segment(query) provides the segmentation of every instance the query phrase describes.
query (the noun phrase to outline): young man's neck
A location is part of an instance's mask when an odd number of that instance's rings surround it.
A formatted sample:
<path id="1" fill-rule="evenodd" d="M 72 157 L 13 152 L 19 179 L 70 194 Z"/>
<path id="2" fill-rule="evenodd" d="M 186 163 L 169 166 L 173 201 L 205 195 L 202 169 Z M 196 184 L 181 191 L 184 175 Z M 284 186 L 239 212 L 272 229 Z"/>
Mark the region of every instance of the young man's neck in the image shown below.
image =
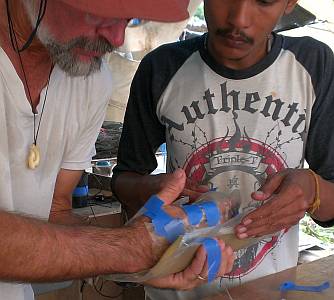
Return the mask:
<path id="1" fill-rule="evenodd" d="M 0 26 L 0 45 L 11 61 L 17 73 L 24 85 L 28 101 L 29 99 L 28 90 L 29 89 L 34 108 L 38 105 L 40 92 L 47 83 L 49 74 L 52 64 L 50 57 L 46 49 L 35 36 L 31 46 L 27 49 L 21 52 L 20 51 L 20 56 L 14 49 L 10 39 L 9 30 L 7 22 L 7 15 L 5 15 L 6 10 L 2 8 L 1 18 L 6 21 L 1 22 Z M 16 31 L 15 34 L 19 47 L 22 47 L 28 38 L 26 35 Z M 22 66 L 26 75 L 28 88 L 26 86 Z M 31 28 L 26 32 L 32 32 Z M 14 27 L 15 29 L 15 20 L 13 20 Z M 28 19 L 26 24 L 30 24 Z M 22 65 L 20 60 L 21 55 Z"/>

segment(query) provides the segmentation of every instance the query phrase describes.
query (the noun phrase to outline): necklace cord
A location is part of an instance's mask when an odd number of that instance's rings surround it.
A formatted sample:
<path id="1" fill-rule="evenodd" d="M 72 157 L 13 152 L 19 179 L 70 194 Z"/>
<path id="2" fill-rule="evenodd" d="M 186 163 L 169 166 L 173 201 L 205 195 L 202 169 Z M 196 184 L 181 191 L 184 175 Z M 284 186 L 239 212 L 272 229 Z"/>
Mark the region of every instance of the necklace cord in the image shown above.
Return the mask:
<path id="1" fill-rule="evenodd" d="M 9 5 L 9 0 L 6 0 L 6 5 L 8 24 L 9 34 L 12 46 L 14 50 L 18 55 L 23 76 L 25 85 L 27 90 L 29 103 L 30 102 L 33 115 L 33 142 L 35 146 L 37 143 L 37 139 L 43 114 L 48 92 L 50 78 L 52 71 L 52 65 L 49 73 L 46 91 L 43 103 L 41 114 L 38 125 L 37 132 L 36 129 L 36 113 L 33 108 L 33 103 L 32 99 L 25 70 L 23 64 L 23 62 L 20 51 L 21 52 L 27 49 L 31 44 L 37 32 L 39 26 L 45 14 L 47 5 L 47 0 L 41 0 L 38 15 L 35 26 L 33 30 L 28 39 L 22 47 L 21 50 L 19 47 L 13 23 L 10 12 Z"/>
<path id="2" fill-rule="evenodd" d="M 45 93 L 43 104 L 40 117 L 38 124 L 36 135 L 34 137 L 34 142 L 35 146 L 37 144 L 37 140 L 41 123 L 42 118 L 44 111 L 45 103 L 46 105 L 47 96 L 49 88 L 49 84 L 52 71 L 52 65 L 49 73 L 48 80 Z M 34 120 L 35 118 L 35 113 L 34 115 Z"/>
<path id="3" fill-rule="evenodd" d="M 47 6 L 47 0 L 41 0 L 39 8 L 38 16 L 37 17 L 35 26 L 33 30 L 29 36 L 27 40 L 21 48 L 19 48 L 17 42 L 14 45 L 14 39 L 16 39 L 16 37 L 12 20 L 9 7 L 9 0 L 6 0 L 6 6 L 8 23 L 9 29 L 10 39 L 13 47 L 16 52 L 21 52 L 27 49 L 31 44 L 33 40 L 36 35 L 38 28 L 45 14 Z"/>

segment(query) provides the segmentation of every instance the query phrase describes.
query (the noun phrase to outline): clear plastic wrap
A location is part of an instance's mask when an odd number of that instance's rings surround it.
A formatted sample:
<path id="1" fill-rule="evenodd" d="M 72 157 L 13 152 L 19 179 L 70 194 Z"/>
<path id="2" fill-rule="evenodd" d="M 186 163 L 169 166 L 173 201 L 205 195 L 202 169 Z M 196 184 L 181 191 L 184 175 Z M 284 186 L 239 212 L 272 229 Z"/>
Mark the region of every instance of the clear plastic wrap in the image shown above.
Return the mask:
<path id="1" fill-rule="evenodd" d="M 144 282 L 156 278 L 165 276 L 182 271 L 189 265 L 201 243 L 201 239 L 206 238 L 220 238 L 235 251 L 249 246 L 268 237 L 254 238 L 249 238 L 241 240 L 235 237 L 234 232 L 234 227 L 239 224 L 242 218 L 256 208 L 252 207 L 240 209 L 240 196 L 238 192 L 234 192 L 229 195 L 219 192 L 209 192 L 202 195 L 194 204 L 184 206 L 179 204 L 175 204 L 168 206 L 161 206 L 156 211 L 163 212 L 156 219 L 151 212 L 146 212 L 153 207 L 145 206 L 128 222 L 132 222 L 137 218 L 141 217 L 144 215 L 152 217 L 152 223 L 146 223 L 147 228 L 151 236 L 153 243 L 153 254 L 159 259 L 156 265 L 150 269 L 141 272 L 129 274 L 114 274 L 106 276 L 106 278 L 114 281 L 137 282 Z M 219 214 L 219 218 L 217 220 L 217 214 Z M 215 219 L 213 222 L 210 217 Z"/>

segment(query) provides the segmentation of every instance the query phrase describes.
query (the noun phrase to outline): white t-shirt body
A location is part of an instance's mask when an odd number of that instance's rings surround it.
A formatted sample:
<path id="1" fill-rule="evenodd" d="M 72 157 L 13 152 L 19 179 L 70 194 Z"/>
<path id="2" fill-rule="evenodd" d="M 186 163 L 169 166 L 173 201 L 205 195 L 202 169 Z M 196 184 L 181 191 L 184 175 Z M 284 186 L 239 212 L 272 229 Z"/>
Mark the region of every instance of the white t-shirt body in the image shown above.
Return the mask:
<path id="1" fill-rule="evenodd" d="M 21 214 L 32 216 L 42 219 L 47 220 L 49 215 L 57 175 L 60 169 L 77 170 L 83 170 L 90 166 L 90 161 L 95 152 L 94 146 L 99 130 L 104 119 L 106 109 L 111 92 L 111 75 L 107 65 L 103 63 L 99 72 L 87 77 L 70 77 L 56 66 L 51 73 L 49 87 L 38 136 L 37 142 L 41 155 L 40 165 L 34 170 L 30 170 L 27 166 L 27 159 L 30 147 L 33 142 L 34 132 L 33 123 L 34 119 L 30 104 L 25 94 L 24 87 L 6 53 L 0 47 L 0 126 L 1 130 L 0 149 L 0 209 Z M 29 300 L 33 297 L 29 286 L 0 283 L 0 299 L 13 300 Z M 45 87 L 41 93 L 36 116 L 36 129 L 40 120 L 46 89 Z"/>

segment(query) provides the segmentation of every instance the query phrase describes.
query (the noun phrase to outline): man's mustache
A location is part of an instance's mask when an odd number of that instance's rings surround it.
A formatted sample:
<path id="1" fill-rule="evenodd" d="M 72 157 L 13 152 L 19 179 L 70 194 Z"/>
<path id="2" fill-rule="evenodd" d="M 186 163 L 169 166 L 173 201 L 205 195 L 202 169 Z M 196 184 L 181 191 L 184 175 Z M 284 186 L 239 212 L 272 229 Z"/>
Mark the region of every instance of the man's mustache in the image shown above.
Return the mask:
<path id="1" fill-rule="evenodd" d="M 66 44 L 65 47 L 69 50 L 73 48 L 79 48 L 83 49 L 87 51 L 94 51 L 102 53 L 112 52 L 114 48 L 112 44 L 106 39 L 104 37 L 100 37 L 94 40 L 91 40 L 85 37 L 77 37 Z"/>
<path id="2" fill-rule="evenodd" d="M 234 29 L 232 28 L 219 28 L 216 30 L 216 34 L 224 38 L 228 38 L 230 34 L 231 35 L 235 37 L 236 36 L 244 41 L 245 43 L 252 44 L 254 43 L 254 39 L 248 36 L 243 31 Z"/>

